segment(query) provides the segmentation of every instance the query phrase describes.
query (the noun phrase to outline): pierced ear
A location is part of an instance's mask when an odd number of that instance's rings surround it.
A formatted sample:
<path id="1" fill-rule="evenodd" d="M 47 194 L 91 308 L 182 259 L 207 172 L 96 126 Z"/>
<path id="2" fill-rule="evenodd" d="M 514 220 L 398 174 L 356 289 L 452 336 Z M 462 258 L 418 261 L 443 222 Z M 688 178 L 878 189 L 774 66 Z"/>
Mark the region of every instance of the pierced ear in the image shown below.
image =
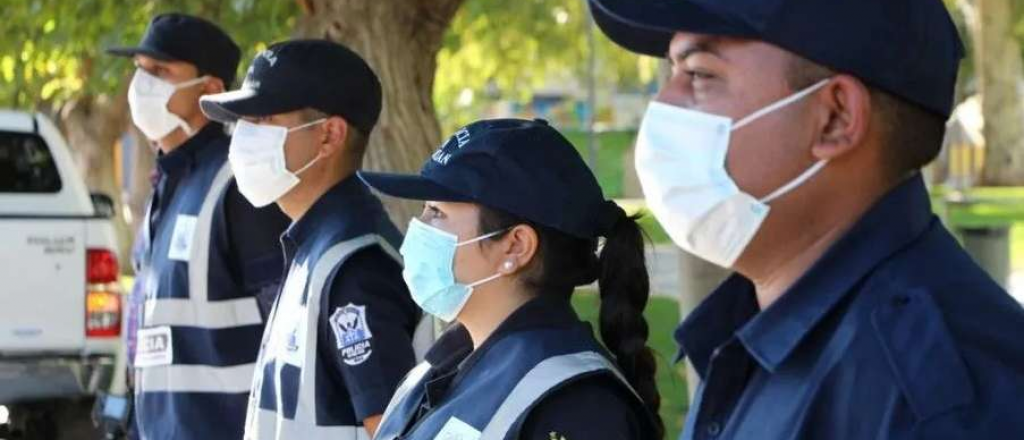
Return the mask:
<path id="1" fill-rule="evenodd" d="M 820 111 L 816 110 L 821 128 L 811 152 L 818 160 L 833 160 L 850 153 L 866 141 L 871 115 L 871 98 L 869 89 L 856 78 L 846 75 L 838 75 L 816 95 Z"/>
<path id="2" fill-rule="evenodd" d="M 529 265 L 533 260 L 539 245 L 539 237 L 534 229 L 525 225 L 518 225 L 509 231 L 506 237 L 508 245 L 505 251 L 504 260 L 500 270 L 505 271 L 505 264 L 511 262 L 514 267 L 507 273 L 513 273 L 518 269 Z"/>

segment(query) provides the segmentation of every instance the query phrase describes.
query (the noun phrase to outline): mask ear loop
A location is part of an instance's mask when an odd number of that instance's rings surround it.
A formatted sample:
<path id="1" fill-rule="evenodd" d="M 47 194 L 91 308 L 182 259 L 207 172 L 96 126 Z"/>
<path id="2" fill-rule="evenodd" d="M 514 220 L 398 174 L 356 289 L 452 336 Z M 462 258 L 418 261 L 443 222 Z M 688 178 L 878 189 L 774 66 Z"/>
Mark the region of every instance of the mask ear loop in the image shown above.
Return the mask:
<path id="1" fill-rule="evenodd" d="M 184 81 L 173 85 L 175 91 L 194 86 L 202 83 L 209 79 L 209 76 L 205 75 L 193 79 Z M 185 133 L 189 137 L 193 136 L 195 132 L 187 122 L 178 116 L 179 121 L 179 126 Z"/>
<path id="2" fill-rule="evenodd" d="M 326 121 L 326 118 L 322 118 L 317 120 L 313 121 L 294 127 L 287 129 L 287 133 L 302 130 L 308 128 Z M 319 153 L 312 160 L 298 170 L 293 173 L 296 177 L 300 175 L 311 167 L 319 161 L 323 156 Z"/>
<path id="3" fill-rule="evenodd" d="M 737 130 L 742 127 L 751 123 L 758 119 L 779 109 L 785 107 L 806 97 L 825 86 L 833 78 L 827 78 L 821 80 L 813 85 L 801 91 L 767 106 L 743 118 L 734 124 L 732 128 L 733 131 Z"/>
<path id="4" fill-rule="evenodd" d="M 760 200 L 761 203 L 767 204 L 790 192 L 796 188 L 802 185 L 823 169 L 827 165 L 828 161 L 826 160 L 820 160 L 800 175 L 785 185 Z"/>
<path id="5" fill-rule="evenodd" d="M 832 78 L 827 78 L 818 82 L 802 91 L 791 96 L 750 115 L 742 120 L 734 126 L 734 130 L 751 122 L 756 119 L 806 97 L 825 86 Z M 822 170 L 827 164 L 828 160 L 820 160 L 791 181 L 779 188 L 760 200 L 761 203 L 767 204 L 781 197 L 802 185 Z"/>

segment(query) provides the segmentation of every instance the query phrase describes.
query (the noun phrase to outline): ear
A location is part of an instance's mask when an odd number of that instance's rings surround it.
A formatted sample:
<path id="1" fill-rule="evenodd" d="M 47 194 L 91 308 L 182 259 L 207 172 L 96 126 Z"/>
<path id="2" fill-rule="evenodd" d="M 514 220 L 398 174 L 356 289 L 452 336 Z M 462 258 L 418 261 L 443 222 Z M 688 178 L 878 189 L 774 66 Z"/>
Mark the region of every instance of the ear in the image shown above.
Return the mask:
<path id="1" fill-rule="evenodd" d="M 820 121 L 821 130 L 810 151 L 818 160 L 833 160 L 848 154 L 864 143 L 867 137 L 872 110 L 870 91 L 860 80 L 848 75 L 836 75 L 822 91 L 814 95 L 818 106 L 815 110 L 817 120 Z"/>
<path id="2" fill-rule="evenodd" d="M 321 149 L 321 154 L 325 157 L 330 157 L 343 151 L 346 145 L 349 129 L 348 124 L 343 118 L 335 116 L 331 116 L 322 123 L 321 137 L 320 141 Z"/>
<path id="3" fill-rule="evenodd" d="M 225 85 L 222 79 L 214 76 L 208 76 L 206 81 L 204 82 L 203 93 L 205 95 L 222 93 L 226 91 Z"/>
<path id="4" fill-rule="evenodd" d="M 522 271 L 533 263 L 536 255 L 539 243 L 539 238 L 535 230 L 531 227 L 524 225 L 519 225 L 512 228 L 505 236 L 502 241 L 500 260 L 498 272 L 504 275 L 511 275 Z"/>

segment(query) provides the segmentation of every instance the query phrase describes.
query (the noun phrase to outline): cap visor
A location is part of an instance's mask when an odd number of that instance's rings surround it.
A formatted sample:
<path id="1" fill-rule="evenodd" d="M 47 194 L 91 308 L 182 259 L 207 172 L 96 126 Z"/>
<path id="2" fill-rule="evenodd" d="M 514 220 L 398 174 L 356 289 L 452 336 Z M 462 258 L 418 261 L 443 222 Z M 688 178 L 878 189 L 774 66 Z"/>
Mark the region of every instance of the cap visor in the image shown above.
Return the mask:
<path id="1" fill-rule="evenodd" d="M 674 0 L 589 0 L 590 8 L 596 24 L 613 42 L 632 52 L 658 57 L 666 57 L 672 37 L 678 32 L 738 37 L 756 37 L 756 32 L 748 26 L 731 22 L 726 18 L 690 1 Z"/>
<path id="2" fill-rule="evenodd" d="M 419 175 L 362 172 L 358 172 L 359 178 L 370 187 L 386 195 L 404 199 L 430 201 L 459 202 L 474 202 L 471 198 L 458 193 Z"/>
<path id="3" fill-rule="evenodd" d="M 138 46 L 140 47 L 115 47 L 106 49 L 106 53 L 117 56 L 132 57 L 136 55 L 143 55 L 163 61 L 174 61 L 177 59 L 170 55 L 155 49 L 146 47 Z"/>
<path id="4" fill-rule="evenodd" d="M 223 123 L 232 123 L 244 116 L 263 116 L 287 112 L 295 109 L 281 108 L 281 101 L 257 92 L 252 89 L 242 89 L 233 91 L 200 97 L 200 106 L 202 111 L 209 119 Z"/>

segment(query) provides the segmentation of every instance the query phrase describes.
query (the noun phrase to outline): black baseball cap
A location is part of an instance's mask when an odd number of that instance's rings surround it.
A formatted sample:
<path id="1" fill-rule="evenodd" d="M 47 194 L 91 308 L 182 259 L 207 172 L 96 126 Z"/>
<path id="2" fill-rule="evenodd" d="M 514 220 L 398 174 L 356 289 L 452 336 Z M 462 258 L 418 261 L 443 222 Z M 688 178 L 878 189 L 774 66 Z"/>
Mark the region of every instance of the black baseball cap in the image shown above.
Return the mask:
<path id="1" fill-rule="evenodd" d="M 665 58 L 673 33 L 681 32 L 752 39 L 772 44 L 839 72 L 852 75 L 871 85 L 944 117 L 951 115 L 959 63 L 964 54 L 963 43 L 942 0 L 589 0 L 592 13 L 597 24 L 610 39 L 630 51 Z"/>
<path id="2" fill-rule="evenodd" d="M 229 87 L 235 80 L 241 55 L 241 51 L 234 41 L 218 26 L 201 18 L 178 13 L 159 14 L 151 20 L 139 45 L 132 47 L 116 47 L 106 49 L 109 54 L 129 57 L 140 54 L 164 61 L 182 61 L 195 65 L 199 70 L 220 78 Z"/>
<path id="3" fill-rule="evenodd" d="M 382 104 L 381 86 L 377 76 L 362 57 L 346 47 L 326 40 L 311 39 L 286 41 L 272 45 L 255 57 L 239 90 L 219 94 L 203 96 L 200 100 L 201 109 L 210 119 L 222 122 L 233 122 L 242 116 L 267 116 L 308 108 L 343 117 L 346 121 L 366 134 L 370 132 L 378 120 Z"/>
<path id="4" fill-rule="evenodd" d="M 384 194 L 405 199 L 473 203 L 500 210 L 580 238 L 588 239 L 606 235 L 626 213 L 613 202 L 606 201 L 595 177 L 572 144 L 544 120 L 494 119 L 475 122 L 456 132 L 428 159 L 418 175 L 359 172 L 359 177 L 368 185 Z"/>

